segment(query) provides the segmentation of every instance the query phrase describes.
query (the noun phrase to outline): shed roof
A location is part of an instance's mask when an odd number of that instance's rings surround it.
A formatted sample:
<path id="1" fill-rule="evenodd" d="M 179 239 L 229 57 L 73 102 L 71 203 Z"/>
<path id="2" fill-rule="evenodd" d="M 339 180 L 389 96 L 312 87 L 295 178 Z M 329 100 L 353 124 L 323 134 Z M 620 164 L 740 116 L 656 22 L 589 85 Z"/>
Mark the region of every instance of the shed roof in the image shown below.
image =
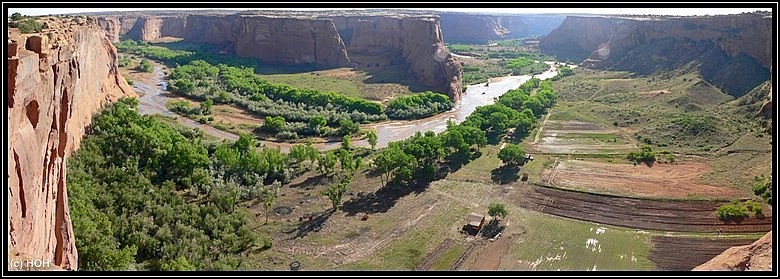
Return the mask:
<path id="1" fill-rule="evenodd" d="M 473 226 L 480 226 L 480 225 L 485 217 L 482 215 L 475 213 L 472 212 L 467 218 L 468 225 Z"/>

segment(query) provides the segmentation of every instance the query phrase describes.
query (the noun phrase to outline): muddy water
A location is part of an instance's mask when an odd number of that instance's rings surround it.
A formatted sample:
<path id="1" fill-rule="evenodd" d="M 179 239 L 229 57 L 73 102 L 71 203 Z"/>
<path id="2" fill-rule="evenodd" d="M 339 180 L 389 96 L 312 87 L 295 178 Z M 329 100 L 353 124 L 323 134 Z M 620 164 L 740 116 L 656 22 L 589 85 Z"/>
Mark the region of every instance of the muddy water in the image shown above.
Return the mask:
<path id="1" fill-rule="evenodd" d="M 371 124 L 365 126 L 376 129 L 378 137 L 378 147 L 386 147 L 389 142 L 405 139 L 412 136 L 417 132 L 433 131 L 437 133 L 443 132 L 446 128 L 447 121 L 451 120 L 457 124 L 463 122 L 469 115 L 475 111 L 477 107 L 493 104 L 498 97 L 509 91 L 517 88 L 524 83 L 534 77 L 544 80 L 553 77 L 557 74 L 557 69 L 553 62 L 544 62 L 553 66 L 549 70 L 536 76 L 527 75 L 502 77 L 491 79 L 489 85 L 485 83 L 476 84 L 468 86 L 466 91 L 462 96 L 461 102 L 455 106 L 452 110 L 425 119 L 406 121 L 397 120 Z"/>
<path id="2" fill-rule="evenodd" d="M 447 121 L 451 120 L 456 123 L 462 123 L 477 107 L 495 103 L 496 98 L 509 91 L 517 88 L 532 77 L 530 74 L 521 76 L 510 76 L 491 79 L 488 86 L 484 83 L 469 86 L 462 96 L 462 100 L 451 110 L 425 119 L 407 121 L 401 120 L 395 120 L 378 123 L 363 125 L 364 128 L 372 128 L 377 131 L 378 139 L 377 147 L 382 148 L 387 146 L 389 142 L 402 140 L 412 136 L 417 132 L 433 131 L 439 133 L 445 130 Z M 133 87 L 143 96 L 139 98 L 139 112 L 146 115 L 158 113 L 172 116 L 177 115 L 164 107 L 167 100 L 167 84 L 162 68 L 159 64 L 155 64 L 155 74 L 152 81 L 141 80 L 135 81 Z M 178 115 L 178 122 L 188 127 L 200 129 L 205 133 L 219 138 L 233 140 L 237 139 L 238 135 L 219 130 L 211 126 L 199 123 L 191 119 Z M 544 62 L 552 65 L 551 69 L 541 74 L 532 76 L 543 80 L 557 75 L 557 69 L 553 62 Z M 341 142 L 335 142 L 318 143 L 314 146 L 321 150 L 331 150 L 339 147 Z M 265 146 L 278 147 L 287 152 L 292 144 L 267 141 L 261 141 Z M 357 140 L 352 143 L 357 146 L 369 146 L 366 140 Z"/>

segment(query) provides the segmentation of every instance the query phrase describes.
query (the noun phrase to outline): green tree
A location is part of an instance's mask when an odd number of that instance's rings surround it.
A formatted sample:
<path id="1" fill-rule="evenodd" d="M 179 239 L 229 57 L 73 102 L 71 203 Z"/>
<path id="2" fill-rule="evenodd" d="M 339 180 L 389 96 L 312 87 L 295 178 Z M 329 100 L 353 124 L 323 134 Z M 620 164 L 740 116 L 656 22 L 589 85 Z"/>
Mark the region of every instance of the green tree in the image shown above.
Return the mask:
<path id="1" fill-rule="evenodd" d="M 770 174 L 768 177 L 763 175 L 754 176 L 754 181 L 753 190 L 756 195 L 760 197 L 769 204 L 772 204 L 773 200 L 772 195 L 773 188 L 772 181 L 772 177 Z"/>
<path id="2" fill-rule="evenodd" d="M 348 135 L 344 135 L 343 138 L 341 145 L 341 148 L 344 150 L 351 150 L 352 146 L 351 145 L 351 137 Z"/>
<path id="3" fill-rule="evenodd" d="M 262 193 L 263 202 L 266 212 L 265 224 L 267 224 L 269 215 L 272 207 L 277 198 L 278 198 L 281 185 L 280 181 L 275 181 L 270 185 L 266 186 Z"/>
<path id="4" fill-rule="evenodd" d="M 313 116 L 315 117 L 310 118 L 308 124 L 310 129 L 312 129 L 315 133 L 319 134 L 320 132 L 320 128 L 326 125 L 327 125 L 327 121 L 324 116 L 319 115 Z"/>
<path id="5" fill-rule="evenodd" d="M 145 72 L 150 73 L 154 71 L 154 66 L 148 60 L 144 59 L 143 58 L 135 70 L 137 70 L 141 72 Z"/>
<path id="6" fill-rule="evenodd" d="M 359 125 L 348 119 L 342 119 L 339 123 L 340 127 L 339 128 L 339 134 L 344 135 L 351 135 L 357 133 L 359 130 Z"/>
<path id="7" fill-rule="evenodd" d="M 327 196 L 332 203 L 333 211 L 336 211 L 341 203 L 341 200 L 348 187 L 351 182 L 352 178 L 352 174 L 347 174 L 341 182 L 329 185 L 327 189 L 323 194 Z"/>
<path id="8" fill-rule="evenodd" d="M 212 113 L 212 109 L 214 102 L 212 99 L 207 99 L 207 100 L 201 103 L 199 108 L 200 114 L 204 115 L 208 115 Z"/>
<path id="9" fill-rule="evenodd" d="M 369 132 L 368 130 L 367 137 L 368 142 L 370 145 L 372 150 L 374 150 L 378 141 L 378 137 L 375 131 L 371 130 Z"/>
<path id="10" fill-rule="evenodd" d="M 496 202 L 491 202 L 488 206 L 488 214 L 494 218 L 498 217 L 502 217 L 502 218 L 506 217 L 508 213 L 506 207 L 504 203 Z"/>
<path id="11" fill-rule="evenodd" d="M 498 156 L 505 164 L 511 164 L 515 165 L 519 164 L 525 160 L 525 153 L 521 146 L 517 144 L 507 144 L 504 148 L 499 151 Z"/>
<path id="12" fill-rule="evenodd" d="M 11 20 L 13 21 L 17 21 L 23 19 L 23 15 L 21 13 L 17 12 L 16 12 L 11 15 Z"/>
<path id="13" fill-rule="evenodd" d="M 171 260 L 164 260 L 161 265 L 160 270 L 167 271 L 195 271 L 197 267 L 192 264 L 183 256 L 179 256 Z"/>
<path id="14" fill-rule="evenodd" d="M 284 130 L 286 123 L 285 119 L 281 116 L 267 116 L 265 120 L 265 124 L 262 127 L 267 131 L 273 133 L 278 133 Z"/>
<path id="15" fill-rule="evenodd" d="M 330 175 L 334 169 L 336 165 L 338 157 L 336 155 L 333 151 L 327 151 L 325 154 L 320 156 L 318 163 L 321 171 L 323 175 Z"/>

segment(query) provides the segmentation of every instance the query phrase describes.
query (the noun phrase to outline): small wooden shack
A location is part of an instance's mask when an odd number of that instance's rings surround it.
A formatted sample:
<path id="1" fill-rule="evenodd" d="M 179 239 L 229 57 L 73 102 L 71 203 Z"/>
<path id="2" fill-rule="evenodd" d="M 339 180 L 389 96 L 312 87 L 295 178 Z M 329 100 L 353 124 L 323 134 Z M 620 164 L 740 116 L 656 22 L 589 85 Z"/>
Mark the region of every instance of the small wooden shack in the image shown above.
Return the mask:
<path id="1" fill-rule="evenodd" d="M 467 218 L 467 223 L 465 227 L 476 232 L 479 232 L 483 226 L 485 221 L 485 216 L 473 212 L 472 211 Z"/>

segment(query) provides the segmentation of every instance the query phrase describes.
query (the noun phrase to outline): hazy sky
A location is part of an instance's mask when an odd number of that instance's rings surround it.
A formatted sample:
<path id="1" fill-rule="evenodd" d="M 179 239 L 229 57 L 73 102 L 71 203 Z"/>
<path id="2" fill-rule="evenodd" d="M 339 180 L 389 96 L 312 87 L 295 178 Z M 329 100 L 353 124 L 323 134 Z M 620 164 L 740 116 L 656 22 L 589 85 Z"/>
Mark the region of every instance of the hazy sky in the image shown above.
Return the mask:
<path id="1" fill-rule="evenodd" d="M 749 8 L 640 8 L 432 8 L 428 9 L 406 9 L 409 10 L 430 10 L 460 12 L 501 13 L 524 14 L 556 13 L 589 14 L 647 14 L 670 15 L 679 15 L 683 16 L 696 15 L 735 14 L 745 12 L 752 12 L 758 10 L 767 11 L 771 11 L 770 7 L 765 9 Z M 92 12 L 113 11 L 163 10 L 195 10 L 220 9 L 218 8 L 149 8 L 145 9 L 137 8 L 16 8 L 8 8 L 9 13 L 19 12 L 25 15 L 39 15 Z M 294 10 L 334 10 L 325 8 L 298 8 Z M 292 10 L 290 9 L 278 9 L 266 8 L 262 10 Z M 246 10 L 244 9 L 231 9 L 228 10 Z"/>

